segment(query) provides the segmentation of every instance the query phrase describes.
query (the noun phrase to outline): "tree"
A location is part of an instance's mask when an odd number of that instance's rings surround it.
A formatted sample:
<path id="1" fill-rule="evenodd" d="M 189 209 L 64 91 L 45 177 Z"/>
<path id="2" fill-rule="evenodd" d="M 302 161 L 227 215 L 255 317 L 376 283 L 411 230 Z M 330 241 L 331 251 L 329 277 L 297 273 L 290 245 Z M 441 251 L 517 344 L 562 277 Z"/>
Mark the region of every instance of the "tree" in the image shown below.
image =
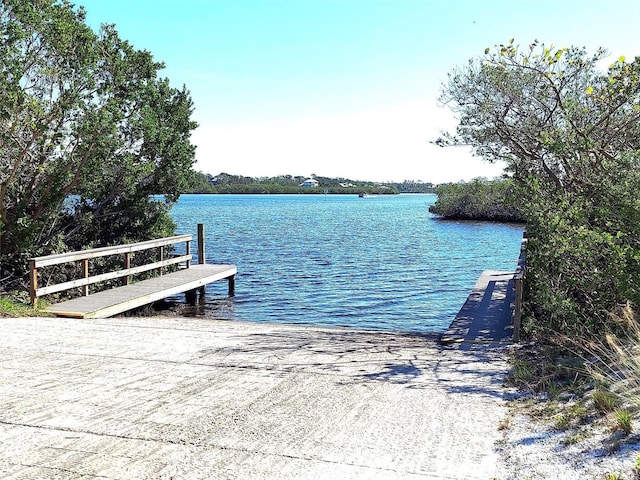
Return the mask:
<path id="1" fill-rule="evenodd" d="M 528 299 L 534 326 L 542 325 L 563 333 L 592 333 L 611 327 L 608 314 L 620 304 L 640 302 L 640 207 L 636 199 L 640 181 L 640 123 L 640 58 L 628 63 L 622 56 L 603 72 L 597 67 L 607 54 L 602 48 L 589 57 L 584 49 L 547 47 L 536 41 L 523 50 L 512 42 L 499 46 L 451 73 L 443 89 L 441 100 L 450 105 L 460 119 L 455 134 L 447 134 L 436 142 L 442 145 L 460 144 L 473 146 L 477 154 L 490 161 L 505 160 L 522 200 L 529 238 L 528 267 Z"/>
<path id="2" fill-rule="evenodd" d="M 27 257 L 96 245 L 105 245 L 170 233 L 174 229 L 167 212 L 192 174 L 194 148 L 188 139 L 196 125 L 190 118 L 193 107 L 188 90 L 171 88 L 168 80 L 157 76 L 163 65 L 155 61 L 149 52 L 137 50 L 119 37 L 113 25 L 103 25 L 96 34 L 85 23 L 85 11 L 64 0 L 0 0 L 0 212 L 0 258 L 5 275 L 24 275 Z M 164 201 L 151 198 L 152 194 L 165 194 Z"/>
<path id="3" fill-rule="evenodd" d="M 439 185 L 436 190 L 438 197 L 436 203 L 429 207 L 430 212 L 448 219 L 469 220 L 481 220 L 501 222 L 524 222 L 517 199 L 513 195 L 513 181 L 509 179 L 499 179 L 489 180 L 482 178 L 477 178 L 470 182 Z"/>

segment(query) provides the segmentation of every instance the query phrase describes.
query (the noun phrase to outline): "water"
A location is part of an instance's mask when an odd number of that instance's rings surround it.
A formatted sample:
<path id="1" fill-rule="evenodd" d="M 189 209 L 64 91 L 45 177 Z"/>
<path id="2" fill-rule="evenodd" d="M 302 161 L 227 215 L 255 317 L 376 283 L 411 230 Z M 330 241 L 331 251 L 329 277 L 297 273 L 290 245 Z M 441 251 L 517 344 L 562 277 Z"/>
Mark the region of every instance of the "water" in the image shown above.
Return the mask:
<path id="1" fill-rule="evenodd" d="M 443 221 L 430 214 L 427 207 L 436 200 L 436 195 L 405 195 L 359 198 L 353 195 L 183 195 L 171 211 L 181 233 L 196 233 L 197 223 L 205 223 L 207 263 L 235 263 L 238 268 L 235 297 L 227 299 L 227 282 L 217 282 L 206 287 L 205 316 L 225 319 L 339 326 L 409 332 L 443 332 L 462 305 L 481 272 L 487 269 L 514 270 L 518 258 L 522 228 L 516 225 Z"/>

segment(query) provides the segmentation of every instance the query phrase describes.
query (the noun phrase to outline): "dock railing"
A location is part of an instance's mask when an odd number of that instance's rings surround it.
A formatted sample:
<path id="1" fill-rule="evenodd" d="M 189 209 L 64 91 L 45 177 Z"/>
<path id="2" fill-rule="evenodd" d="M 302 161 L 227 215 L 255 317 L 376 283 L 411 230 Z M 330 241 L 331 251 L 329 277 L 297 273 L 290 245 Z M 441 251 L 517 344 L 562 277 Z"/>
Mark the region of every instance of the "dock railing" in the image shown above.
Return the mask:
<path id="1" fill-rule="evenodd" d="M 154 270 L 156 270 L 160 276 L 164 267 L 183 263 L 186 269 L 190 267 L 192 256 L 190 252 L 190 245 L 194 235 L 185 234 L 135 243 L 114 246 L 97 248 L 33 258 L 29 260 L 30 278 L 30 297 L 32 305 L 37 306 L 38 298 L 44 295 L 51 294 L 76 288 L 82 288 L 82 296 L 89 296 L 89 285 L 114 279 L 123 278 L 126 285 L 130 283 L 132 275 Z M 66 282 L 39 287 L 38 270 L 44 267 L 63 264 L 71 262 L 80 262 L 80 278 Z M 123 255 L 122 269 L 96 275 L 90 275 L 89 260 L 112 255 Z M 133 267 L 131 265 L 132 253 L 151 249 L 157 249 L 157 261 Z M 185 254 L 165 258 L 165 247 L 185 242 Z M 199 242 L 203 243 L 200 224 L 199 226 Z M 204 253 L 198 260 L 203 263 Z M 203 252 L 204 247 L 199 245 L 199 250 Z"/>
<path id="2" fill-rule="evenodd" d="M 520 253 L 516 270 L 513 277 L 514 283 L 515 296 L 512 320 L 513 328 L 513 342 L 516 343 L 520 341 L 520 335 L 522 315 L 523 292 L 526 269 L 526 252 L 527 244 L 526 231 L 521 242 Z"/>

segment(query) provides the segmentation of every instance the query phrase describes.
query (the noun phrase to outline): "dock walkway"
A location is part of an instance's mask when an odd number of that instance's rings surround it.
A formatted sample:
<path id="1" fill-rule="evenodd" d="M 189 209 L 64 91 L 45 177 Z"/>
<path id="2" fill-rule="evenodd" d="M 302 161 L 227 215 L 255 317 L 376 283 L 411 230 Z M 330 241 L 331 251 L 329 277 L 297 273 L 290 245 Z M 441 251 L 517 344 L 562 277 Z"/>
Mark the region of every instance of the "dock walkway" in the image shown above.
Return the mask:
<path id="1" fill-rule="evenodd" d="M 511 343 L 513 337 L 512 310 L 515 298 L 514 277 L 514 271 L 503 271 L 487 270 L 481 274 L 467 299 L 447 330 L 440 339 L 445 344 L 460 343 Z"/>
<path id="2" fill-rule="evenodd" d="M 229 291 L 233 292 L 232 282 L 238 268 L 234 265 L 204 264 L 199 264 L 169 274 L 106 290 L 60 303 L 47 306 L 45 310 L 50 313 L 60 316 L 83 318 L 103 318 L 118 314 L 168 297 L 176 294 L 190 291 L 225 278 L 229 279 L 230 284 Z"/>
<path id="3" fill-rule="evenodd" d="M 190 233 L 139 242 L 109 246 L 37 257 L 30 259 L 30 296 L 32 304 L 37 305 L 40 296 L 81 288 L 83 296 L 47 306 L 44 310 L 54 315 L 78 318 L 106 318 L 179 293 L 193 294 L 199 289 L 203 292 L 205 285 L 223 279 L 228 279 L 229 297 L 234 295 L 237 267 L 233 265 L 206 263 L 205 255 L 204 224 L 198 224 L 198 265 L 192 265 L 191 244 L 193 237 Z M 61 283 L 52 282 L 39 286 L 42 269 L 64 265 L 71 276 Z M 121 257 L 122 262 L 118 267 L 118 262 L 107 272 L 92 273 L 90 262 L 104 257 Z M 113 287 L 96 292 L 89 292 L 92 285 L 115 280 L 124 281 L 124 285 Z M 151 258 L 142 256 L 142 262 L 133 267 L 132 260 L 134 255 L 155 250 Z M 184 244 L 184 253 L 166 256 L 167 249 L 173 249 L 176 244 Z M 155 271 L 157 276 L 134 282 L 134 275 Z M 81 273 L 78 279 L 73 276 L 73 264 L 80 265 L 75 274 Z M 178 270 L 166 272 L 165 268 L 178 266 Z"/>

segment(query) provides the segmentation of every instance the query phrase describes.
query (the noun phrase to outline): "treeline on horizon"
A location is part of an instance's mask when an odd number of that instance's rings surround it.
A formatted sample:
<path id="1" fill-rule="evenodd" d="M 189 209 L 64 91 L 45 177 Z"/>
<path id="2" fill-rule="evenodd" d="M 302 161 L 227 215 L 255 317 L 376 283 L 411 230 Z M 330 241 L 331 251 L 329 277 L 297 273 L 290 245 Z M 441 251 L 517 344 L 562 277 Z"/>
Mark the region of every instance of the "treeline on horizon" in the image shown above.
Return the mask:
<path id="1" fill-rule="evenodd" d="M 399 183 L 381 183 L 366 181 L 356 181 L 344 178 L 333 178 L 314 175 L 311 177 L 320 183 L 318 187 L 303 187 L 299 186 L 309 177 L 286 175 L 271 177 L 251 177 L 221 173 L 215 176 L 201 172 L 195 172 L 192 183 L 181 193 L 230 194 L 321 194 L 327 193 L 332 194 L 358 194 L 363 193 L 371 195 L 395 194 L 404 193 L 436 193 L 433 184 L 417 181 L 406 181 Z"/>

